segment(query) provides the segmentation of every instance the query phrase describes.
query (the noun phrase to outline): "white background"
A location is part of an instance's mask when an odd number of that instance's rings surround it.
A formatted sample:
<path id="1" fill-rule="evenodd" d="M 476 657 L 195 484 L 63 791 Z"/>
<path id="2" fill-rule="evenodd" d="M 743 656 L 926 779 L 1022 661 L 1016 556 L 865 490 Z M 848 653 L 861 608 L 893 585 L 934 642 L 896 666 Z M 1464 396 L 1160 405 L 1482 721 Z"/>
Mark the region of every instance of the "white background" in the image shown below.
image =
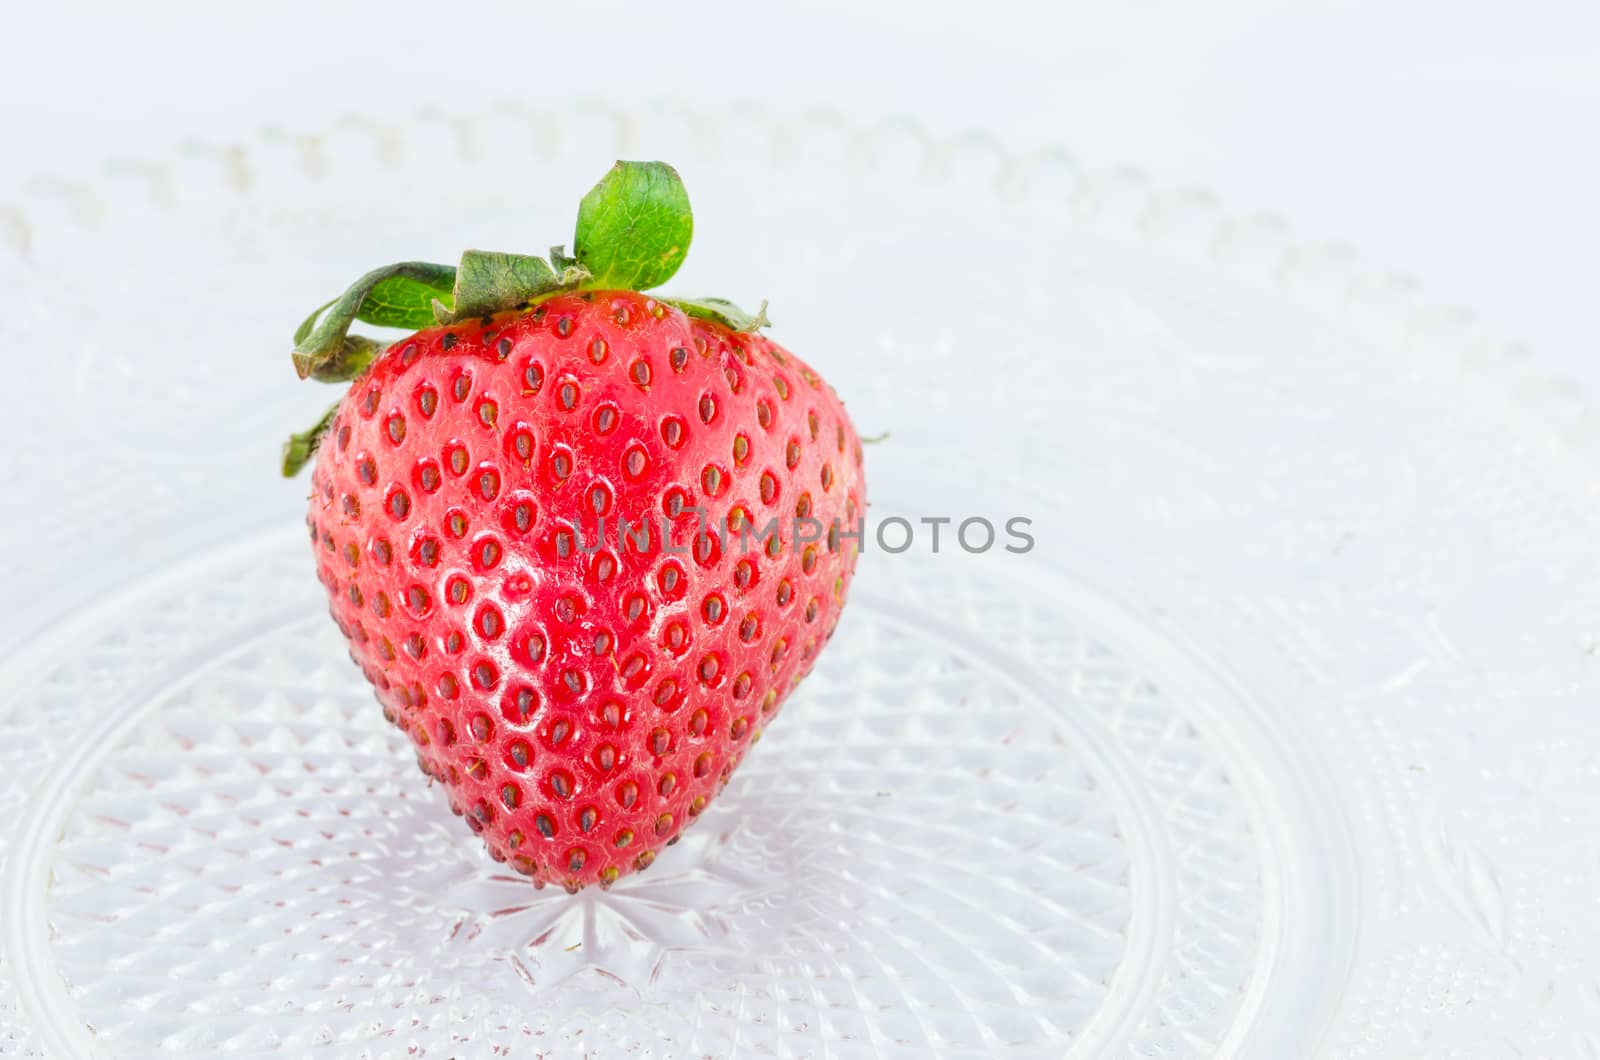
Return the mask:
<path id="1" fill-rule="evenodd" d="M 1139 164 L 1162 185 L 1208 185 L 1233 208 L 1281 211 L 1304 239 L 1349 241 L 1370 264 L 1417 274 L 1433 301 L 1470 306 L 1493 335 L 1530 342 L 1542 356 L 1600 387 L 1594 310 L 1600 301 L 1600 7 L 1591 0 L 1349 0 L 1051 3 L 994 0 L 956 5 L 819 0 L 801 6 L 737 3 L 434 4 L 63 2 L 14 0 L 4 8 L 0 92 L 0 203 L 17 198 L 37 174 L 80 175 L 109 154 L 159 155 L 184 137 L 238 138 L 266 123 L 316 130 L 341 113 L 400 114 L 423 106 L 468 111 L 502 98 L 677 98 L 704 105 L 751 98 L 799 112 L 823 104 L 864 116 L 909 112 L 939 131 L 988 126 L 1014 147 L 1061 142 L 1089 165 Z"/>

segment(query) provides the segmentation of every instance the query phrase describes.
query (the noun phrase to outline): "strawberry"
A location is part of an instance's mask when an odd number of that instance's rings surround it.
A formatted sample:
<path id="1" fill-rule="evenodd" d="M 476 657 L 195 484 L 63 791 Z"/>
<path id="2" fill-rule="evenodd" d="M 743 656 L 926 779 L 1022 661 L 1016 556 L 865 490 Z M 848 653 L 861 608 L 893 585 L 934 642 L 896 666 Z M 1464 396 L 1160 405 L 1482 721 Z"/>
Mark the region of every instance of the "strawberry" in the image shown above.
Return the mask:
<path id="1" fill-rule="evenodd" d="M 456 268 L 411 262 L 376 270 L 301 325 L 294 358 L 301 375 L 354 384 L 314 429 L 291 439 L 284 456 L 287 475 L 315 456 L 308 527 L 333 617 L 389 719 L 411 737 L 420 764 L 499 862 L 572 891 L 647 867 L 710 803 L 832 636 L 852 575 L 865 500 L 859 439 L 838 397 L 808 365 L 758 332 L 767 322 L 719 299 L 677 300 L 641 293 L 671 277 L 686 252 L 693 223 L 678 175 L 662 163 L 621 163 L 582 201 L 573 256 L 556 247 L 549 259 L 468 251 Z M 386 347 L 348 333 L 356 319 L 422 329 Z"/>

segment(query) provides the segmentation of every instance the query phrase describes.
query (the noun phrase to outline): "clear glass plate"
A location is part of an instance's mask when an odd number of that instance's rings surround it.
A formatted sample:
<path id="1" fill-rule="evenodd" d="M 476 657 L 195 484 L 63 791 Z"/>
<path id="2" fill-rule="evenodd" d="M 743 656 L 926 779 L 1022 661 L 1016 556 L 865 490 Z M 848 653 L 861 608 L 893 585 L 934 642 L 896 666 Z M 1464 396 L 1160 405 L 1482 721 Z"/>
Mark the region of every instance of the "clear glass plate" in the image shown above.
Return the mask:
<path id="1" fill-rule="evenodd" d="M 1012 158 L 979 136 L 940 141 L 910 123 L 589 108 L 338 123 L 318 136 L 269 131 L 241 145 L 193 145 L 156 164 L 112 166 L 86 183 L 42 183 L 24 211 L 0 211 L 9 458 L 0 469 L 10 605 L 0 615 L 0 1053 L 23 1056 L 945 1055 L 1458 1057 L 1600 1053 L 1600 762 L 1593 739 L 1600 650 L 1594 421 L 1581 396 L 1333 247 L 1304 247 L 1272 218 L 1231 215 L 1206 193 L 1152 191 L 1137 173 L 1085 171 L 1064 154 Z M 305 309 L 376 261 L 453 258 L 466 245 L 537 251 L 568 234 L 573 201 L 615 156 L 673 159 L 697 202 L 696 248 L 675 288 L 771 302 L 776 336 L 828 374 L 864 434 L 893 434 L 867 456 L 875 525 L 898 515 L 914 523 L 913 547 L 898 554 L 870 540 L 845 620 L 819 666 L 710 812 L 646 873 L 573 897 L 506 876 L 417 775 L 328 622 L 301 528 L 305 484 L 275 478 L 276 447 L 329 400 L 289 371 L 286 333 Z M 952 531 L 966 518 L 1031 519 L 1032 551 L 966 551 Z M 935 553 L 926 518 L 952 518 Z"/>

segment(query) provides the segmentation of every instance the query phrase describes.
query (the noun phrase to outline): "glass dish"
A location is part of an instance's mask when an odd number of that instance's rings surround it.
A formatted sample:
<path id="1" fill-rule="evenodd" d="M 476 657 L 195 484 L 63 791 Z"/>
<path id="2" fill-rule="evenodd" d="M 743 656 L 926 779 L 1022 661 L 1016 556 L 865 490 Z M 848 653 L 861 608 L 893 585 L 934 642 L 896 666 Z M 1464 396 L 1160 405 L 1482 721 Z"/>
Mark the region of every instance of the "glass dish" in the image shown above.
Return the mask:
<path id="1" fill-rule="evenodd" d="M 1600 648 L 1595 421 L 1581 392 L 1334 246 L 1303 245 L 1275 218 L 1234 213 L 1204 191 L 1160 191 L 1134 171 L 1087 169 L 1062 152 L 1015 158 L 978 134 L 943 140 L 909 122 L 583 106 L 342 122 L 312 136 L 269 130 L 239 145 L 189 145 L 157 163 L 112 165 L 86 182 L 43 182 L 22 209 L 0 211 L 0 275 L 13 303 L 0 324 L 9 388 L 0 547 L 13 560 L 0 633 L 0 1053 L 19 1056 L 678 1056 L 1460 1057 L 1600 1053 L 1600 763 L 1593 740 Z M 646 873 L 574 897 L 506 875 L 419 777 L 328 622 L 301 525 L 306 485 L 275 478 L 280 439 L 315 419 L 330 393 L 294 380 L 285 339 L 302 311 L 377 261 L 453 258 L 465 246 L 537 251 L 568 234 L 571 204 L 613 157 L 662 157 L 677 163 L 697 204 L 696 247 L 673 289 L 772 301 L 773 334 L 828 375 L 866 436 L 873 523 L 904 516 L 915 541 L 899 554 L 870 540 L 843 625 L 814 673 L 708 814 Z M 933 549 L 925 518 L 1030 519 L 1031 551 Z"/>

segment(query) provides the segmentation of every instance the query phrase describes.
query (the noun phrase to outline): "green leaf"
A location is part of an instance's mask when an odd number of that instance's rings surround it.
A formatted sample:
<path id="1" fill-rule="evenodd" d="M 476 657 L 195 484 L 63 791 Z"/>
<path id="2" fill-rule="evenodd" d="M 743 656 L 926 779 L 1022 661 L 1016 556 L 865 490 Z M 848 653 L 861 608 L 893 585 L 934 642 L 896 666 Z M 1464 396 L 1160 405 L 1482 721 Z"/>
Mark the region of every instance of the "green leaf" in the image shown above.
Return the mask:
<path id="1" fill-rule="evenodd" d="M 348 334 L 342 341 L 340 348 L 331 358 L 321 361 L 312 368 L 310 375 L 316 381 L 330 383 L 348 382 L 360 376 L 383 349 L 383 344 L 367 337 Z"/>
<path id="2" fill-rule="evenodd" d="M 433 325 L 432 302 L 437 299 L 450 300 L 456 271 L 446 266 L 436 266 L 439 274 L 427 281 L 410 276 L 396 275 L 380 280 L 361 302 L 356 319 L 376 325 L 415 330 Z"/>
<path id="3" fill-rule="evenodd" d="M 537 257 L 469 250 L 463 254 L 456 272 L 454 292 L 454 318 L 459 320 L 488 315 L 502 310 L 515 308 L 533 299 L 560 289 L 562 281 L 548 263 Z"/>
<path id="4" fill-rule="evenodd" d="M 593 280 L 585 286 L 646 290 L 667 282 L 681 266 L 692 240 L 693 224 L 688 196 L 676 171 L 663 162 L 618 162 L 580 202 L 574 244 L 574 258 L 592 274 Z"/>
<path id="5" fill-rule="evenodd" d="M 313 456 L 327 432 L 341 404 L 336 402 L 319 420 L 315 425 L 306 431 L 292 435 L 283 447 L 281 470 L 285 478 L 294 477 Z"/>
<path id="6" fill-rule="evenodd" d="M 297 347 L 306 341 L 314 328 L 319 317 L 335 303 L 337 299 L 325 303 L 319 307 L 309 316 L 304 320 L 294 333 L 294 341 Z"/>
<path id="7" fill-rule="evenodd" d="M 767 301 L 763 301 L 755 314 L 748 313 L 732 302 L 721 298 L 708 297 L 695 299 L 672 298 L 664 300 L 690 316 L 715 321 L 737 332 L 753 332 L 771 325 L 766 315 Z"/>
<path id="8" fill-rule="evenodd" d="M 557 272 L 564 272 L 569 268 L 578 264 L 577 259 L 567 254 L 564 245 L 555 245 L 550 250 L 549 261 Z"/>
<path id="9" fill-rule="evenodd" d="M 345 342 L 351 325 L 357 318 L 382 325 L 417 328 L 431 325 L 431 303 L 436 298 L 450 298 L 455 271 L 452 267 L 420 262 L 406 262 L 383 267 L 367 273 L 335 300 L 303 322 L 295 332 L 294 364 L 301 378 L 316 375 L 319 367 L 345 353 Z"/>

